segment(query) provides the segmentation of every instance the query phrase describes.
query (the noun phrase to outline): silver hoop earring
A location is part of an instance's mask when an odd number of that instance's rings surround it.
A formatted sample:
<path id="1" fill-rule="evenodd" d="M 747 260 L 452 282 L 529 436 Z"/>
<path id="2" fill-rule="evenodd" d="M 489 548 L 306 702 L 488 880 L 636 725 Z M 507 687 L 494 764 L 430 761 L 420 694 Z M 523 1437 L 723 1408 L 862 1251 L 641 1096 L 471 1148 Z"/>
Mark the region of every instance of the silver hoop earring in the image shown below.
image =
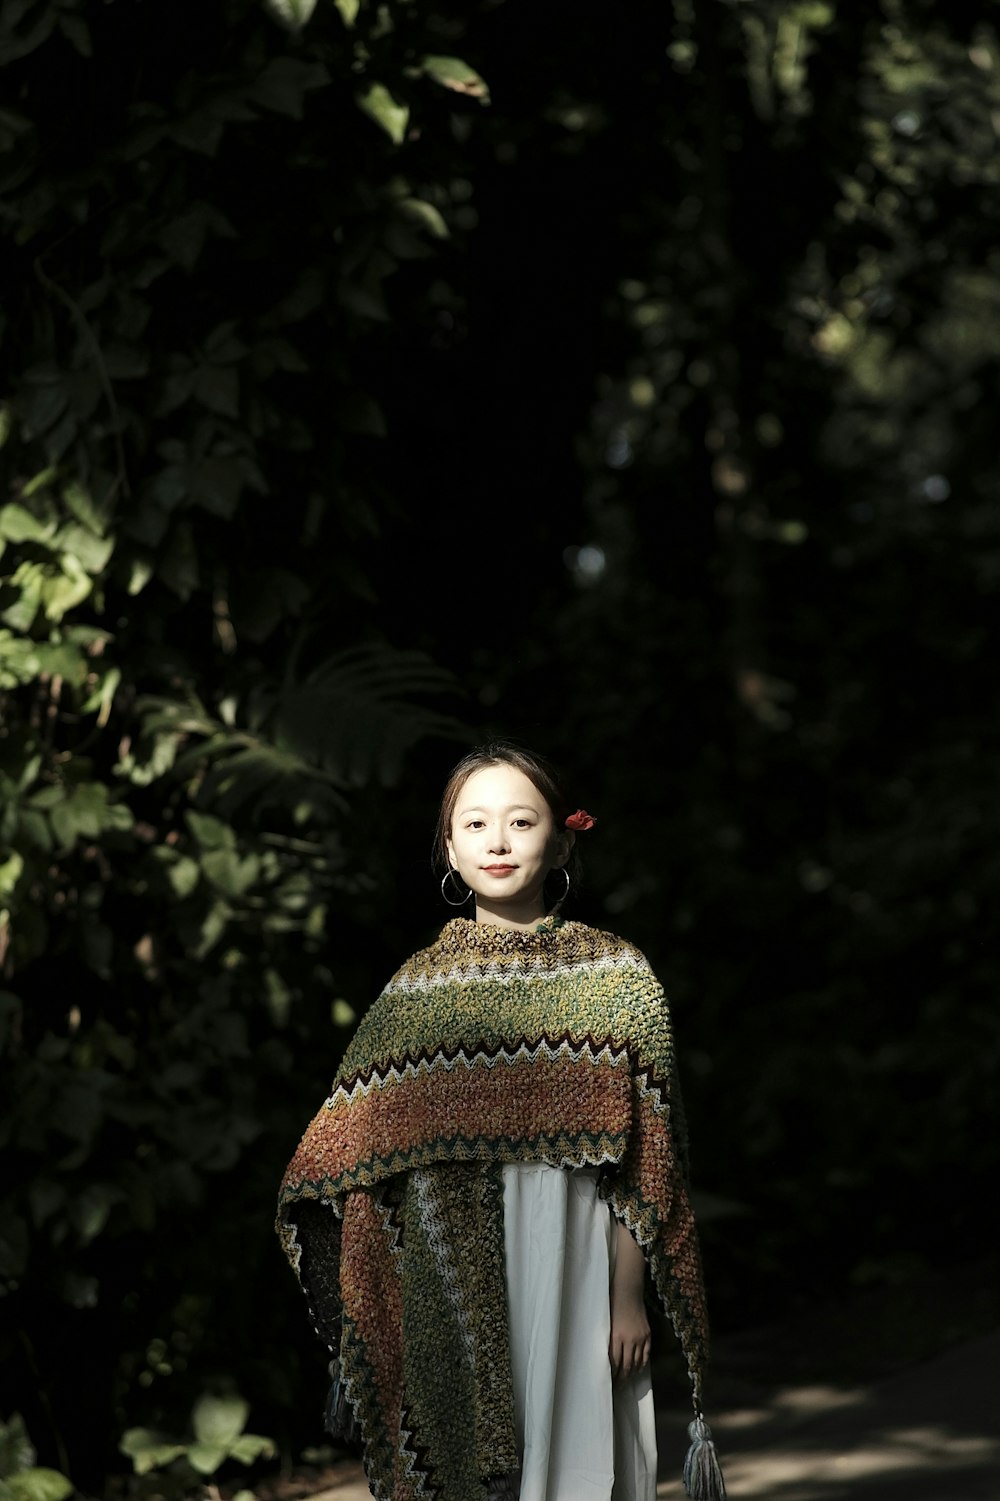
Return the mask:
<path id="1" fill-rule="evenodd" d="M 556 871 L 562 874 L 565 880 L 565 889 L 554 903 L 554 907 L 559 907 L 564 903 L 568 896 L 570 889 L 571 882 L 568 870 L 564 867 L 556 867 Z"/>
<path id="2" fill-rule="evenodd" d="M 441 894 L 444 901 L 449 905 L 456 908 L 465 905 L 472 893 L 471 888 L 467 888 L 464 894 L 457 901 L 449 896 L 444 888 L 450 879 L 455 889 L 459 889 L 458 884 L 458 871 L 451 867 L 446 873 L 441 882 Z"/>

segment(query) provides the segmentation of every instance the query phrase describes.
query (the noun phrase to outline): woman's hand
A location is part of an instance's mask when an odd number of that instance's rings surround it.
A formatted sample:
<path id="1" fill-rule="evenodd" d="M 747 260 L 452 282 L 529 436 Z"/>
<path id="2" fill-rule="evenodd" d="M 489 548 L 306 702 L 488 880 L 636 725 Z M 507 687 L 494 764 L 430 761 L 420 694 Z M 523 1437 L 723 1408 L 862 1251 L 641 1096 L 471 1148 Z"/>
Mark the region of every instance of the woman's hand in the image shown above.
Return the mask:
<path id="1" fill-rule="evenodd" d="M 645 1265 L 643 1253 L 626 1227 L 620 1222 L 615 1223 L 617 1238 L 615 1268 L 611 1289 L 611 1326 L 609 1355 L 614 1381 L 624 1380 L 648 1364 L 650 1358 L 651 1332 L 643 1298 Z"/>

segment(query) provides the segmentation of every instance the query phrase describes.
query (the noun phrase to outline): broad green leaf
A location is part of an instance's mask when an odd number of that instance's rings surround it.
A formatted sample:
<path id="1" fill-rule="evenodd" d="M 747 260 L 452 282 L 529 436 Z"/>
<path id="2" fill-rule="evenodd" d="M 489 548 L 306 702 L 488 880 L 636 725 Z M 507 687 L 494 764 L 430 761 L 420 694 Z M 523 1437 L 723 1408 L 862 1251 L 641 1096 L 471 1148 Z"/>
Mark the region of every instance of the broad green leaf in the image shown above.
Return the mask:
<path id="1" fill-rule="evenodd" d="M 421 65 L 423 72 L 441 85 L 456 92 L 481 100 L 484 104 L 489 102 L 489 91 L 487 85 L 480 75 L 463 60 L 452 56 L 429 55 L 422 58 Z"/>
<path id="2" fill-rule="evenodd" d="M 115 542 L 114 537 L 102 537 L 94 535 L 93 531 L 81 525 L 74 524 L 62 529 L 54 541 L 63 553 L 72 556 L 87 573 L 94 575 L 101 573 L 106 566 L 114 550 Z"/>
<path id="3" fill-rule="evenodd" d="M 55 526 L 52 522 L 44 523 L 40 521 L 27 509 L 16 503 L 10 503 L 0 508 L 0 534 L 12 542 L 46 542 L 54 535 Z"/>
<path id="4" fill-rule="evenodd" d="M 80 648 L 65 640 L 56 640 L 48 643 L 38 643 L 36 649 L 38 670 L 52 676 L 57 676 L 75 685 L 82 683 L 87 673 L 89 664 L 86 657 Z"/>
<path id="5" fill-rule="evenodd" d="M 36 588 L 30 589 L 24 586 L 20 568 L 12 581 L 22 586 L 21 596 L 0 613 L 0 618 L 16 630 L 27 632 L 31 627 L 38 612 L 40 590 Z"/>
<path id="6" fill-rule="evenodd" d="M 195 957 L 200 960 L 206 957 L 220 940 L 230 921 L 232 913 L 228 904 L 220 900 L 214 904 L 201 925 L 199 940 L 194 949 Z"/>
<path id="7" fill-rule="evenodd" d="M 197 1400 L 192 1413 L 192 1423 L 196 1439 L 202 1444 L 228 1447 L 243 1432 L 249 1412 L 249 1402 L 236 1395 L 217 1396 L 205 1393 Z"/>
<path id="8" fill-rule="evenodd" d="M 388 134 L 395 144 L 400 144 L 404 139 L 409 119 L 409 106 L 398 103 L 384 85 L 375 82 L 358 100 L 359 105 L 366 114 Z"/>
<path id="9" fill-rule="evenodd" d="M 235 418 L 239 417 L 239 379 L 237 370 L 229 366 L 206 365 L 197 373 L 192 392 L 194 399 L 209 410 L 223 416 Z"/>
<path id="10" fill-rule="evenodd" d="M 46 380 L 43 384 L 29 386 L 20 403 L 25 432 L 30 437 L 38 437 L 50 430 L 66 410 L 70 399 L 70 390 L 63 380 Z"/>
<path id="11" fill-rule="evenodd" d="M 76 813 L 81 833 L 95 839 L 106 825 L 109 809 L 108 789 L 104 784 L 95 782 L 85 782 L 78 787 L 72 796 L 72 803 Z"/>
<path id="12" fill-rule="evenodd" d="M 187 150 L 210 158 L 216 156 L 224 131 L 224 123 L 208 109 L 202 107 L 180 117 L 169 126 L 167 132 L 169 138 Z"/>
<path id="13" fill-rule="evenodd" d="M 60 559 L 60 571 L 51 575 L 44 580 L 41 592 L 45 617 L 54 622 L 62 621 L 64 615 L 88 598 L 93 589 L 93 580 L 72 554 L 63 554 Z"/>
<path id="14" fill-rule="evenodd" d="M 170 885 L 177 896 L 183 899 L 190 895 L 196 888 L 200 879 L 201 873 L 198 863 L 191 858 L 182 856 L 178 858 L 168 866 L 167 875 Z"/>
<path id="15" fill-rule="evenodd" d="M 15 1412 L 6 1422 L 0 1423 L 0 1475 L 8 1475 L 14 1472 L 32 1468 L 36 1457 L 36 1453 L 28 1435 L 21 1413 Z M 2 992 L 0 996 L 0 1003 L 17 1000 L 8 992 Z"/>
<path id="16" fill-rule="evenodd" d="M 95 1184 L 88 1186 L 70 1205 L 70 1217 L 80 1238 L 81 1243 L 85 1245 L 97 1237 L 104 1228 L 113 1205 L 122 1197 L 115 1188 L 107 1184 Z"/>
<path id="17" fill-rule="evenodd" d="M 187 1448 L 186 1455 L 193 1468 L 200 1474 L 207 1477 L 215 1473 L 229 1456 L 229 1446 L 225 1444 L 216 1444 L 204 1442 L 196 1442 Z"/>
<path id="18" fill-rule="evenodd" d="M 349 28 L 354 26 L 360 7 L 360 0 L 335 0 L 336 7 L 340 13 L 345 25 Z"/>
<path id="19" fill-rule="evenodd" d="M 26 4 L 8 5 L 7 9 L 14 14 L 10 18 L 4 15 L 3 60 L 7 65 L 33 52 L 47 40 L 53 29 L 59 12 L 54 8 L 44 8 L 40 14 L 33 11 L 28 25 L 15 27 L 15 21 L 20 21 L 26 12 L 33 9 Z"/>
<path id="20" fill-rule="evenodd" d="M 259 872 L 259 862 L 253 854 L 241 859 L 233 849 L 216 849 L 206 852 L 202 859 L 202 867 L 209 878 L 227 897 L 238 898 L 257 880 Z"/>
<path id="21" fill-rule="evenodd" d="M 214 816 L 188 810 L 185 814 L 185 819 L 190 830 L 202 848 L 207 850 L 226 849 L 235 850 L 235 835 L 229 826 Z"/>
<path id="22" fill-rule="evenodd" d="M 60 12 L 59 21 L 59 29 L 81 56 L 89 58 L 93 55 L 93 48 L 90 30 L 82 16 L 64 10 Z"/>
<path id="23" fill-rule="evenodd" d="M 317 0 L 265 0 L 266 6 L 273 16 L 282 24 L 293 30 L 298 30 L 307 23 L 315 9 Z"/>
<path id="24" fill-rule="evenodd" d="M 74 846 L 79 830 L 77 819 L 70 800 L 52 808 L 49 817 L 56 845 L 59 849 L 68 850 Z"/>
<path id="25" fill-rule="evenodd" d="M 152 1430 L 134 1428 L 126 1431 L 119 1443 L 119 1450 L 131 1459 L 136 1473 L 142 1475 L 166 1466 L 185 1453 L 185 1447 Z"/>
<path id="26" fill-rule="evenodd" d="M 42 757 L 36 753 L 26 759 L 18 776 L 17 782 L 18 790 L 23 791 L 27 789 L 35 782 L 42 765 Z"/>
<path id="27" fill-rule="evenodd" d="M 145 587 L 153 576 L 153 567 L 151 561 L 145 558 L 136 557 L 131 560 L 129 577 L 127 585 L 127 591 L 130 596 L 138 595 Z"/>
<path id="28" fill-rule="evenodd" d="M 127 827 L 131 819 L 128 809 L 109 804 L 107 789 L 102 783 L 83 783 L 63 802 L 54 806 L 50 814 L 53 830 L 60 844 L 67 848 L 72 846 L 78 836 L 95 840 L 107 827 Z"/>
<path id="29" fill-rule="evenodd" d="M 322 64 L 285 56 L 272 59 L 253 84 L 250 96 L 253 101 L 275 112 L 297 119 L 302 119 L 305 94 L 329 83 L 329 74 Z"/>
<path id="30" fill-rule="evenodd" d="M 441 212 L 433 205 L 423 200 L 413 197 L 406 197 L 398 200 L 398 207 L 405 217 L 427 229 L 436 238 L 448 238 L 450 233 Z"/>
<path id="31" fill-rule="evenodd" d="M 0 898 L 7 899 L 12 897 L 24 870 L 24 860 L 18 851 L 14 850 L 4 861 L 0 862 Z"/>
<path id="32" fill-rule="evenodd" d="M 54 783 L 41 788 L 30 796 L 30 805 L 35 808 L 44 809 L 49 809 L 65 800 L 67 796 L 66 787 L 61 783 Z"/>
<path id="33" fill-rule="evenodd" d="M 290 1014 L 292 997 L 291 992 L 283 977 L 274 968 L 267 968 L 264 973 L 264 981 L 267 1007 L 273 1021 L 277 1027 L 285 1027 Z"/>
<path id="34" fill-rule="evenodd" d="M 0 631 L 0 683 L 5 687 L 13 687 L 20 683 L 29 682 L 37 676 L 41 668 L 36 643 L 20 635 L 15 635 L 8 631 Z"/>
<path id="35" fill-rule="evenodd" d="M 5 1484 L 14 1501 L 63 1501 L 72 1494 L 75 1488 L 69 1479 L 53 1469 L 40 1467 L 26 1470 L 5 1477 Z"/>
<path id="36" fill-rule="evenodd" d="M 229 1451 L 232 1458 L 248 1466 L 261 1457 L 271 1458 L 275 1452 L 275 1446 L 272 1440 L 264 1436 L 253 1434 L 241 1434 L 232 1444 Z"/>
<path id="37" fill-rule="evenodd" d="M 26 809 L 20 809 L 18 816 L 19 839 L 26 848 L 49 852 L 52 848 L 52 840 L 48 822 L 42 814 Z"/>

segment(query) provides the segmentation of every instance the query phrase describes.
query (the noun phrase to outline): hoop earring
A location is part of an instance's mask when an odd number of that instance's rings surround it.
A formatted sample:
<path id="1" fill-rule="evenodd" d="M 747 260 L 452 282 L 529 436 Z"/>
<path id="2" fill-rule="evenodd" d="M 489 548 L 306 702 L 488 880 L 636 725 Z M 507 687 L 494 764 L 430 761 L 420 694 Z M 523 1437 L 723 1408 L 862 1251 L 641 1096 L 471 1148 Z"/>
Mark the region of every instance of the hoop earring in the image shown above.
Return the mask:
<path id="1" fill-rule="evenodd" d="M 571 880 L 568 871 L 565 866 L 554 868 L 565 878 L 565 889 L 553 905 L 555 908 L 561 906 L 567 898 L 570 890 Z"/>
<path id="2" fill-rule="evenodd" d="M 448 896 L 445 890 L 446 883 L 451 880 L 455 889 L 459 889 L 457 885 L 458 873 L 454 868 L 450 868 L 442 879 L 441 884 L 441 894 L 443 899 L 448 905 L 456 908 L 464 905 L 472 894 L 472 889 L 468 888 L 463 896 L 456 900 Z"/>

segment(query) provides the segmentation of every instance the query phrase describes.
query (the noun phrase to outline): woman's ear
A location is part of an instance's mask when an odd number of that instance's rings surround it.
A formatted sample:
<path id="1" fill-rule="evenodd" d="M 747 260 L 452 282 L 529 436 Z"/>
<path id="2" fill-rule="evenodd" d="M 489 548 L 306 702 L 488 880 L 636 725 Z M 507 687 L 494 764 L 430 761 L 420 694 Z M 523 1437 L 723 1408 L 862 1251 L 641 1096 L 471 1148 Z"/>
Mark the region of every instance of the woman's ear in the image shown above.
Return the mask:
<path id="1" fill-rule="evenodd" d="M 571 830 L 564 830 L 559 832 L 557 845 L 558 857 L 555 863 L 558 867 L 564 866 L 568 861 L 575 843 L 575 832 Z"/>
<path id="2" fill-rule="evenodd" d="M 449 868 L 457 868 L 457 862 L 455 858 L 453 846 L 450 839 L 446 839 L 445 846 Z"/>

